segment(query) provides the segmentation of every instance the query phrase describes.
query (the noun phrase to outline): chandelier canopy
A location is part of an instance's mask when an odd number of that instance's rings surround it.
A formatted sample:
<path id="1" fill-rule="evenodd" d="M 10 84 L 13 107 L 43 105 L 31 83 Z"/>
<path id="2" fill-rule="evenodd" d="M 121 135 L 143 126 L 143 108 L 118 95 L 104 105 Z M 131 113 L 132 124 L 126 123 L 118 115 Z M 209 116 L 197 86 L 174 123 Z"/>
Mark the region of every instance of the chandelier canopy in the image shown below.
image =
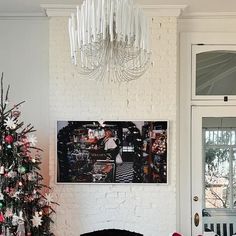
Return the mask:
<path id="1" fill-rule="evenodd" d="M 128 81 L 136 79 L 143 75 L 149 64 L 150 59 L 149 36 L 147 20 L 141 9 L 133 4 L 133 0 L 84 0 L 81 6 L 77 6 L 76 14 L 73 13 L 69 19 L 69 29 L 70 47 L 72 63 L 77 67 L 80 74 L 92 79 L 119 82 Z"/>

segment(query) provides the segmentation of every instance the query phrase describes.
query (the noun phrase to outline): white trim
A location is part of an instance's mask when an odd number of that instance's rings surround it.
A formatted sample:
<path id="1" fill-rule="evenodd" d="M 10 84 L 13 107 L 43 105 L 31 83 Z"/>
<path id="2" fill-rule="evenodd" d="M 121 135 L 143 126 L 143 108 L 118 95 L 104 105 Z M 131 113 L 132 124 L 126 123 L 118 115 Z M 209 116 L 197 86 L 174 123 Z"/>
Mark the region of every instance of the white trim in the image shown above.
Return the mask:
<path id="1" fill-rule="evenodd" d="M 190 170 L 191 162 L 191 121 L 192 117 L 191 110 L 191 106 L 197 106 L 202 105 L 206 106 L 213 105 L 222 105 L 226 106 L 235 105 L 236 101 L 231 100 L 227 102 L 219 101 L 191 101 L 191 71 L 192 61 L 191 48 L 193 44 L 197 44 L 201 43 L 208 44 L 229 44 L 235 44 L 236 40 L 236 33 L 228 32 L 215 32 L 209 31 L 207 32 L 182 32 L 180 35 L 180 124 L 180 134 L 179 138 L 180 142 L 180 159 L 179 163 L 180 173 L 180 185 L 179 196 L 180 202 L 178 207 L 180 210 L 179 218 L 180 220 L 180 232 L 184 235 L 191 235 L 191 220 L 192 216 L 191 211 L 191 205 L 192 201 L 190 192 L 191 188 L 191 168 Z"/>
<path id="2" fill-rule="evenodd" d="M 141 6 L 148 15 L 163 16 L 170 16 L 179 17 L 187 6 L 188 5 L 141 5 Z"/>
<path id="3" fill-rule="evenodd" d="M 163 16 L 173 16 L 177 17 L 181 15 L 182 11 L 188 6 L 186 5 L 141 5 L 141 6 L 148 15 Z M 76 7 L 76 5 L 56 4 L 42 4 L 39 6 L 44 9 L 46 14 L 48 17 L 59 16 L 70 16 L 71 12 L 75 11 Z"/>
<path id="4" fill-rule="evenodd" d="M 217 19 L 221 18 L 219 19 L 232 18 L 236 18 L 236 12 L 194 12 L 190 13 L 186 13 L 180 18 L 187 19 Z"/>
<path id="5" fill-rule="evenodd" d="M 197 106 L 193 106 L 192 109 L 192 126 L 193 130 L 191 133 L 191 143 L 195 145 L 191 145 L 191 178 L 192 182 L 191 183 L 191 195 L 192 215 L 192 219 L 193 219 L 195 214 L 199 214 L 200 220 L 198 227 L 194 225 L 194 221 L 192 220 L 192 231 L 193 235 L 199 235 L 203 233 L 202 230 L 202 204 L 201 206 L 203 196 L 202 195 L 202 185 L 203 181 L 202 168 L 204 168 L 200 164 L 202 163 L 201 158 L 196 158 L 197 155 L 197 157 L 201 157 L 202 151 L 202 117 L 199 113 L 199 107 Z M 192 200 L 194 196 L 196 196 L 200 199 L 196 202 Z"/>
<path id="6" fill-rule="evenodd" d="M 40 7 L 44 9 L 46 16 L 50 17 L 59 16 L 70 16 L 72 12 L 75 12 L 76 10 L 76 5 L 57 4 L 40 4 Z"/>
<path id="7" fill-rule="evenodd" d="M 206 33 L 213 32 L 234 32 L 236 31 L 234 27 L 231 26 L 236 25 L 236 17 L 228 18 L 214 18 L 216 19 L 210 18 L 193 18 L 185 19 L 182 17 L 178 19 L 179 32 L 208 32 Z"/>
<path id="8" fill-rule="evenodd" d="M 186 33 L 182 33 L 180 36 L 180 94 L 180 103 L 179 136 L 179 185 L 179 206 L 177 206 L 179 209 L 179 231 L 184 235 L 191 235 L 191 197 L 190 192 L 191 180 L 190 167 L 191 163 L 190 160 L 190 156 L 191 148 L 190 150 L 191 124 L 191 106 L 190 102 L 191 96 L 191 39 L 190 35 Z"/>
<path id="9" fill-rule="evenodd" d="M 216 105 L 223 106 L 234 106 L 232 105 L 236 106 L 236 101 L 234 100 L 228 100 L 228 102 L 225 102 L 221 100 L 206 100 L 208 101 L 204 100 L 206 101 L 200 100 L 195 100 L 191 102 L 192 106 L 198 106 L 196 105 L 203 106 L 218 106 Z"/>
<path id="10" fill-rule="evenodd" d="M 14 20 L 20 21 L 35 20 L 47 20 L 48 22 L 48 17 L 46 16 L 1 16 L 0 14 L 0 21 L 4 21 L 4 20 L 6 21 L 11 20 L 15 21 Z"/>
<path id="11" fill-rule="evenodd" d="M 35 18 L 40 17 L 46 17 L 45 13 L 43 12 L 1 12 L 0 14 L 0 18 L 32 18 L 37 17 Z"/>

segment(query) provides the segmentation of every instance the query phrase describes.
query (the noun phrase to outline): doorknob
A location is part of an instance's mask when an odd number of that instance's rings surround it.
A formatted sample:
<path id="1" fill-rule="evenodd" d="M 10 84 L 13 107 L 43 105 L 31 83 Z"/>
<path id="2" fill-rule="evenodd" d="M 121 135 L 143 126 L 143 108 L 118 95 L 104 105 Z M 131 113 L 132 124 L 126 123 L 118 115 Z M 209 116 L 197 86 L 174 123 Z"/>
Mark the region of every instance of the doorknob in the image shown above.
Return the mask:
<path id="1" fill-rule="evenodd" d="M 199 225 L 200 218 L 198 213 L 195 213 L 194 218 L 194 223 L 196 227 Z"/>
<path id="2" fill-rule="evenodd" d="M 198 201 L 199 200 L 198 196 L 194 196 L 193 199 L 194 201 Z"/>

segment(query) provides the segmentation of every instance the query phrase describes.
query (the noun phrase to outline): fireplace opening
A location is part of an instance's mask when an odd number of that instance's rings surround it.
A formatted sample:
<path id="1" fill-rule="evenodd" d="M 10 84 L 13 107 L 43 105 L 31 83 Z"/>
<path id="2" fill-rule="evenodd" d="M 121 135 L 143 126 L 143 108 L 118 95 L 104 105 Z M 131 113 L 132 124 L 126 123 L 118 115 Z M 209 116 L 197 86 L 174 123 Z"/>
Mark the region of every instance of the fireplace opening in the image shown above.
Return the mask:
<path id="1" fill-rule="evenodd" d="M 101 230 L 88 233 L 82 234 L 79 236 L 143 236 L 142 234 L 134 232 L 127 231 L 127 230 L 111 229 L 107 229 L 105 230 Z"/>

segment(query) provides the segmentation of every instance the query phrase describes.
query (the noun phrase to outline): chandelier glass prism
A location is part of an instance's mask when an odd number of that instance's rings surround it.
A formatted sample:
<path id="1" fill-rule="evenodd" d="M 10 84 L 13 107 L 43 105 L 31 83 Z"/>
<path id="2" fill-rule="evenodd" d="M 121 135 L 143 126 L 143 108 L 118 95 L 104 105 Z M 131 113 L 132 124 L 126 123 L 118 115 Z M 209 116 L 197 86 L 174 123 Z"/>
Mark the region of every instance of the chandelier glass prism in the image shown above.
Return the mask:
<path id="1" fill-rule="evenodd" d="M 69 19 L 69 30 L 70 48 L 72 63 L 77 67 L 78 73 L 91 79 L 116 82 L 127 82 L 138 78 L 144 74 L 148 67 L 150 59 L 149 34 L 147 20 L 141 8 L 134 5 L 133 0 L 84 0 L 81 6 L 77 6 L 75 13 L 72 13 Z"/>

